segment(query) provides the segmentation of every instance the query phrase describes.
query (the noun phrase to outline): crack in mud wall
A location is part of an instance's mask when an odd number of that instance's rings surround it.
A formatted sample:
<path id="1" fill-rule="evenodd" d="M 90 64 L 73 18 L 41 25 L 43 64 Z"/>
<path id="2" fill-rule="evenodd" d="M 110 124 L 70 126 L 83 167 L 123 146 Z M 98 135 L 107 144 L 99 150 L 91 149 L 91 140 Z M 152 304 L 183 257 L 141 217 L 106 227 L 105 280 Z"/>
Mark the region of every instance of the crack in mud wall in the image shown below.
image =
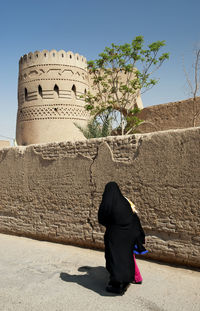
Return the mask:
<path id="1" fill-rule="evenodd" d="M 164 261 L 200 267 L 200 186 L 200 159 L 199 155 L 200 145 L 199 135 L 200 128 L 184 130 L 177 130 L 145 134 L 132 135 L 125 137 L 110 137 L 73 143 L 67 142 L 38 145 L 32 145 L 27 147 L 5 148 L 0 151 L 0 232 L 88 247 L 103 249 L 103 240 L 104 228 L 98 224 L 97 214 L 103 191 L 106 183 L 113 180 L 119 184 L 123 194 L 135 203 L 147 236 L 146 246 L 149 250 L 148 257 Z"/>

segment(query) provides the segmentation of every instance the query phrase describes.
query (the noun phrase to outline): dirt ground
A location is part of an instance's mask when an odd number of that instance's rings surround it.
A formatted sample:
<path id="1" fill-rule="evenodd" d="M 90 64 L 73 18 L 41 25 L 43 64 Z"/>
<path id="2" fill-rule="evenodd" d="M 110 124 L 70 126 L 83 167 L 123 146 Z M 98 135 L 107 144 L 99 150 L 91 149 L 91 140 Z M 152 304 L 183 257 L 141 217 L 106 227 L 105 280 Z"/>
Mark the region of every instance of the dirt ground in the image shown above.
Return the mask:
<path id="1" fill-rule="evenodd" d="M 123 310 L 146 311 L 200 311 L 200 274 L 198 270 L 192 270 L 181 267 L 175 267 L 158 263 L 137 259 L 137 262 L 143 276 L 143 284 L 139 285 L 131 284 L 124 296 L 116 296 L 106 293 L 105 289 L 108 279 L 108 274 L 104 267 L 105 261 L 103 252 L 64 245 L 39 241 L 18 237 L 0 234 L 0 311 L 7 311 L 80 311 L 86 310 L 96 311 L 100 310 L 113 311 Z"/>

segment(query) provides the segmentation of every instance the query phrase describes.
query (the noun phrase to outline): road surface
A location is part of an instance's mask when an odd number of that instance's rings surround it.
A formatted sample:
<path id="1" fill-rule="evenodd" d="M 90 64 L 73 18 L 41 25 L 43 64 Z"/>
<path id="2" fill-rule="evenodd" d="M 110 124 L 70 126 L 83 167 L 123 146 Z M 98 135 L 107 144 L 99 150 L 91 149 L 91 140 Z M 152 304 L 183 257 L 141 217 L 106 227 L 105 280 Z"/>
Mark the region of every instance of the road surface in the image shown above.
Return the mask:
<path id="1" fill-rule="evenodd" d="M 176 267 L 143 260 L 137 260 L 140 269 L 144 280 L 142 285 L 131 284 L 124 296 L 113 296 L 112 294 L 106 293 L 105 288 L 108 278 L 108 274 L 104 267 L 105 262 L 103 252 L 47 242 L 38 241 L 30 239 L 0 234 L 0 311 L 80 311 L 105 311 L 169 311 L 200 311 L 200 272 L 196 270 L 192 270 L 180 267 Z"/>

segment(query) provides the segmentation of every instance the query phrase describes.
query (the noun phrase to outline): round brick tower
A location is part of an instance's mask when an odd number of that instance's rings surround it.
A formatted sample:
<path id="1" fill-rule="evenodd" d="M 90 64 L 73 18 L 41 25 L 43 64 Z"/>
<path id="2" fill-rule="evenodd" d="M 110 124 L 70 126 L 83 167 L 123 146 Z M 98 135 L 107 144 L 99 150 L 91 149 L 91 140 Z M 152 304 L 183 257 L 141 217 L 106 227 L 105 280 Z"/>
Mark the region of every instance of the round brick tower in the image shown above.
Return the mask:
<path id="1" fill-rule="evenodd" d="M 87 62 L 85 57 L 62 50 L 58 51 L 54 50 L 50 51 L 44 50 L 41 52 L 38 51 L 24 55 L 19 62 L 18 95 L 18 110 L 17 117 L 16 138 L 18 145 L 27 145 L 31 144 L 61 141 L 73 141 L 85 139 L 82 133 L 74 124 L 75 123 L 84 128 L 89 120 L 89 113 L 84 109 L 85 102 L 81 96 L 88 90 L 89 86 L 87 68 Z"/>

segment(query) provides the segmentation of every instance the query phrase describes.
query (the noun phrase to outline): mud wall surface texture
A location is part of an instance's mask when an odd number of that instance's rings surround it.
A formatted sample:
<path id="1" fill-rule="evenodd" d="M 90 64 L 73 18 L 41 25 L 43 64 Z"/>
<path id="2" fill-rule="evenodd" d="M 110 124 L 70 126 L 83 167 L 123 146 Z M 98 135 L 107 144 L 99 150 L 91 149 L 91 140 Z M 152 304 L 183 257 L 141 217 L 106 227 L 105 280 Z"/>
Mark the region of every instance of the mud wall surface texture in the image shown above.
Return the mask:
<path id="1" fill-rule="evenodd" d="M 126 137 L 110 137 L 73 143 L 69 142 L 39 145 L 31 145 L 27 147 L 9 147 L 0 150 L 0 232 L 83 246 L 103 249 L 103 240 L 104 228 L 98 225 L 97 214 L 105 184 L 110 181 L 115 181 L 119 184 L 124 195 L 131 199 L 136 205 L 142 223 L 147 236 L 146 246 L 149 251 L 148 257 L 165 261 L 200 267 L 200 159 L 199 155 L 200 147 L 200 128 L 193 128 L 184 130 L 176 130 L 154 133 L 133 135 Z"/>
<path id="2" fill-rule="evenodd" d="M 144 133 L 174 129 L 178 129 L 189 128 L 195 126 L 200 126 L 200 97 L 198 97 L 195 102 L 190 98 L 186 100 L 164 104 L 147 107 L 142 110 L 139 115 L 139 118 L 145 122 L 140 125 L 137 129 L 137 133 Z"/>
<path id="3" fill-rule="evenodd" d="M 0 140 L 0 148 L 9 147 L 10 145 L 10 141 L 2 140 Z"/>

